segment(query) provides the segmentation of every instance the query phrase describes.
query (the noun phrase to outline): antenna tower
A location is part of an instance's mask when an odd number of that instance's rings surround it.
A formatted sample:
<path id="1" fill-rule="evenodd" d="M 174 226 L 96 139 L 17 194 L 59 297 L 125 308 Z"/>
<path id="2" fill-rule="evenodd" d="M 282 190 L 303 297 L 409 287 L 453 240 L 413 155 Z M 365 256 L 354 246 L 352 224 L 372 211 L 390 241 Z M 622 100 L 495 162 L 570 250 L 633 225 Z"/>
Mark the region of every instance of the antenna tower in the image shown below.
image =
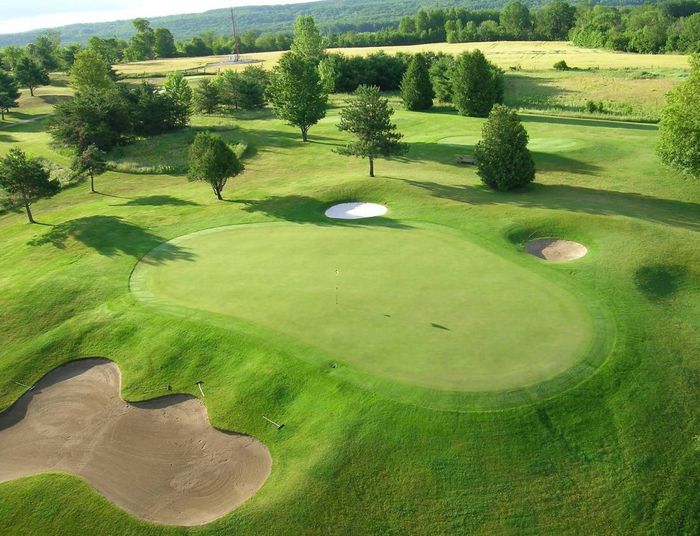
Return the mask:
<path id="1" fill-rule="evenodd" d="M 240 41 L 238 33 L 237 19 L 231 6 L 230 10 L 233 38 L 233 45 L 232 58 L 233 62 L 239 62 L 241 58 L 240 55 Z"/>

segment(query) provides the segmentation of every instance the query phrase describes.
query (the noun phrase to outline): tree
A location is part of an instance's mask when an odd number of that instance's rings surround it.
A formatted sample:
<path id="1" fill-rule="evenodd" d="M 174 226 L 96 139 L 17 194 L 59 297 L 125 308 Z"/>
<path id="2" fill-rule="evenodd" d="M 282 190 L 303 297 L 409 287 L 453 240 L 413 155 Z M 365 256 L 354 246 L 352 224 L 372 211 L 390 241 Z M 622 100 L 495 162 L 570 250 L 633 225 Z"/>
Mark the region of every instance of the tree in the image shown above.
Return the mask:
<path id="1" fill-rule="evenodd" d="M 357 140 L 338 150 L 339 154 L 369 159 L 369 175 L 374 178 L 374 159 L 381 157 L 388 158 L 392 156 L 405 154 L 408 150 L 408 145 L 401 142 L 403 136 L 398 132 L 395 124 L 391 122 L 391 116 L 395 113 L 389 103 L 388 99 L 381 97 L 380 90 L 377 86 L 361 86 L 354 92 L 354 97 L 346 102 L 346 106 L 340 112 L 339 130 L 349 132 L 355 135 Z"/>
<path id="2" fill-rule="evenodd" d="M 14 74 L 17 81 L 21 86 L 26 87 L 30 90 L 30 95 L 34 97 L 34 89 L 40 86 L 50 84 L 50 80 L 48 72 L 44 67 L 35 60 L 27 56 L 23 56 L 14 67 Z"/>
<path id="3" fill-rule="evenodd" d="M 535 30 L 537 35 L 547 40 L 567 40 L 569 32 L 575 23 L 576 13 L 576 8 L 565 1 L 561 0 L 555 0 L 545 5 L 536 12 L 535 19 Z"/>
<path id="4" fill-rule="evenodd" d="M 322 36 L 316 25 L 313 17 L 309 16 L 301 16 L 296 19 L 294 26 L 294 38 L 291 47 L 291 51 L 306 60 L 318 65 L 324 55 L 324 48 Z"/>
<path id="5" fill-rule="evenodd" d="M 0 185 L 12 199 L 24 206 L 29 223 L 35 223 L 30 207 L 32 203 L 40 199 L 54 195 L 59 191 L 60 187 L 58 180 L 51 180 L 49 173 L 44 167 L 39 159 L 28 157 L 20 148 L 12 148 L 0 161 Z"/>
<path id="6" fill-rule="evenodd" d="M 268 90 L 273 109 L 277 116 L 300 129 L 303 141 L 307 142 L 309 129 L 325 116 L 328 97 L 315 64 L 294 53 L 286 53 L 280 59 L 278 64 L 274 67 L 270 85 Z"/>
<path id="7" fill-rule="evenodd" d="M 5 113 L 9 112 L 9 108 L 14 108 L 19 106 L 18 101 L 20 94 L 18 90 L 17 84 L 12 75 L 8 72 L 0 68 L 0 118 L 4 121 L 5 117 Z"/>
<path id="8" fill-rule="evenodd" d="M 142 136 L 149 136 L 161 134 L 177 128 L 183 119 L 175 103 L 168 94 L 162 91 L 156 86 L 148 82 L 144 82 L 134 89 L 123 88 L 122 90 L 129 104 L 128 108 L 131 116 L 131 133 Z"/>
<path id="9" fill-rule="evenodd" d="M 123 93 L 115 88 L 111 91 L 80 93 L 70 100 L 57 104 L 53 115 L 49 121 L 49 132 L 58 144 L 75 148 L 80 151 L 93 144 L 103 150 L 108 150 L 117 145 L 132 128 L 132 122 L 130 106 Z"/>
<path id="10" fill-rule="evenodd" d="M 36 38 L 34 42 L 28 46 L 28 50 L 32 57 L 48 72 L 57 70 L 60 65 L 60 46 L 61 38 L 59 32 L 47 30 Z"/>
<path id="11" fill-rule="evenodd" d="M 77 153 L 72 162 L 71 169 L 77 174 L 82 175 L 87 173 L 90 178 L 90 184 L 91 192 L 95 193 L 94 182 L 94 176 L 103 174 L 107 169 L 106 158 L 106 154 L 93 144 L 88 146 L 84 150 Z"/>
<path id="12" fill-rule="evenodd" d="M 170 30 L 163 28 L 156 28 L 154 35 L 154 42 L 153 51 L 156 57 L 161 58 L 171 58 L 177 56 L 177 47 L 176 49 L 174 38 Z"/>
<path id="13" fill-rule="evenodd" d="M 188 178 L 193 181 L 197 180 L 209 183 L 218 199 L 222 200 L 221 194 L 229 178 L 235 177 L 244 171 L 244 167 L 232 149 L 218 136 L 200 132 L 196 136 L 189 150 L 189 167 Z"/>
<path id="14" fill-rule="evenodd" d="M 420 111 L 427 110 L 433 106 L 434 90 L 430 79 L 428 62 L 423 54 L 418 53 L 414 55 L 402 80 L 401 85 L 401 97 L 407 109 L 413 111 Z"/>
<path id="15" fill-rule="evenodd" d="M 154 58 L 154 54 L 155 34 L 147 19 L 138 18 L 131 21 L 136 31 L 135 35 L 131 39 L 125 53 L 126 58 L 130 61 L 141 61 Z"/>
<path id="16" fill-rule="evenodd" d="M 184 127 L 188 125 L 192 109 L 193 94 L 188 82 L 183 73 L 179 71 L 175 71 L 168 74 L 163 85 L 163 90 L 166 96 L 169 97 L 173 104 L 174 120 L 175 127 Z"/>
<path id="17" fill-rule="evenodd" d="M 478 169 L 477 173 L 485 184 L 500 191 L 505 191 L 526 185 L 534 180 L 535 174 L 534 163 L 527 147 L 529 136 L 520 122 L 516 112 L 503 105 L 496 104 L 491 111 L 482 130 L 482 140 L 477 143 L 475 153 Z"/>
<path id="18" fill-rule="evenodd" d="M 500 24 L 506 35 L 512 38 L 520 39 L 526 37 L 529 33 L 531 29 L 532 23 L 529 9 L 524 4 L 517 0 L 514 0 L 504 7 L 500 15 Z"/>
<path id="19" fill-rule="evenodd" d="M 453 101 L 459 113 L 463 115 L 481 117 L 486 117 L 489 113 L 494 104 L 502 102 L 503 96 L 503 72 L 488 61 L 480 50 L 475 51 L 463 53 L 457 58 L 453 72 Z"/>
<path id="20" fill-rule="evenodd" d="M 429 72 L 436 98 L 441 102 L 446 103 L 451 103 L 452 99 L 453 85 L 452 80 L 453 76 L 452 72 L 455 62 L 454 57 L 449 55 L 445 55 L 437 58 L 432 64 Z"/>
<path id="21" fill-rule="evenodd" d="M 688 79 L 671 91 L 668 95 L 666 104 L 662 110 L 659 128 L 659 141 L 657 147 L 657 153 L 665 164 L 679 170 L 687 175 L 700 179 L 700 98 L 700 54 L 695 54 L 691 59 L 691 73 Z"/>
<path id="22" fill-rule="evenodd" d="M 204 78 L 195 89 L 194 94 L 194 105 L 196 110 L 203 113 L 213 113 L 219 105 L 219 93 L 217 85 L 213 83 L 210 79 Z"/>
<path id="23" fill-rule="evenodd" d="M 69 73 L 70 80 L 70 84 L 77 93 L 95 91 L 102 91 L 114 88 L 115 83 L 111 75 L 111 68 L 107 61 L 94 49 L 88 48 L 79 52 L 76 56 L 75 62 Z"/>

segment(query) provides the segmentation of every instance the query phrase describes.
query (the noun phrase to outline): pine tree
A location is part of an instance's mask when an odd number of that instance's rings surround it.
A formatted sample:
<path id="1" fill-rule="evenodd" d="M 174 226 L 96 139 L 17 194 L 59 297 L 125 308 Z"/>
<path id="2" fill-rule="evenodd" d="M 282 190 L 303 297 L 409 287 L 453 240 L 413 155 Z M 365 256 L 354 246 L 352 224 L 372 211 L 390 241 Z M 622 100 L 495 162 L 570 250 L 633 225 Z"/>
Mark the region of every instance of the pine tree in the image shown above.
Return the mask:
<path id="1" fill-rule="evenodd" d="M 401 97 L 407 109 L 413 111 L 422 111 L 430 109 L 433 104 L 434 92 L 429 73 L 429 67 L 428 62 L 424 55 L 419 53 L 414 55 L 401 82 Z"/>
<path id="2" fill-rule="evenodd" d="M 374 160 L 379 157 L 388 157 L 407 153 L 408 145 L 401 142 L 403 136 L 398 132 L 395 124 L 391 122 L 391 116 L 395 113 L 386 98 L 382 98 L 378 86 L 360 86 L 354 94 L 354 98 L 346 101 L 346 107 L 339 112 L 341 120 L 338 126 L 339 130 L 349 132 L 355 135 L 357 140 L 338 150 L 339 154 L 369 159 L 369 175 L 374 178 Z"/>
<path id="3" fill-rule="evenodd" d="M 197 111 L 204 113 L 213 113 L 219 105 L 219 94 L 218 87 L 209 79 L 204 78 L 196 88 L 194 94 L 194 104 Z"/>
<path id="4" fill-rule="evenodd" d="M 15 108 L 19 106 L 18 101 L 20 94 L 18 90 L 17 84 L 12 75 L 8 72 L 0 68 L 0 117 L 3 121 L 5 118 L 5 113 L 9 112 L 9 108 Z"/>
<path id="5" fill-rule="evenodd" d="M 500 191 L 505 191 L 526 185 L 534 180 L 535 174 L 534 163 L 527 147 L 529 138 L 526 131 L 520 122 L 516 112 L 503 105 L 497 104 L 492 109 L 482 130 L 482 140 L 477 143 L 475 150 L 479 176 L 485 184 Z"/>

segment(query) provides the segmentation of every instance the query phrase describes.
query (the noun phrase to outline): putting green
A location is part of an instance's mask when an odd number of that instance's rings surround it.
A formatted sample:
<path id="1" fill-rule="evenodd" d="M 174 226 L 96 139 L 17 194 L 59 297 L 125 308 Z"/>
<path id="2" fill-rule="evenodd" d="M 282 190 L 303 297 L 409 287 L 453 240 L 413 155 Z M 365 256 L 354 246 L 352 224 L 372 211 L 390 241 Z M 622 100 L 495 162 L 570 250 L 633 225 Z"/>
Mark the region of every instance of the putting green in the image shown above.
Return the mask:
<path id="1" fill-rule="evenodd" d="M 296 339 L 321 351 L 327 356 L 382 378 L 432 389 L 473 392 L 511 390 L 526 387 L 562 374 L 580 360 L 591 346 L 592 322 L 589 313 L 573 294 L 547 279 L 497 255 L 442 227 L 311 225 L 281 223 L 217 228 L 188 235 L 158 247 L 135 268 L 130 286 L 139 296 L 153 299 L 157 305 L 193 308 L 234 317 Z M 190 253 L 169 261 L 174 246 Z"/>

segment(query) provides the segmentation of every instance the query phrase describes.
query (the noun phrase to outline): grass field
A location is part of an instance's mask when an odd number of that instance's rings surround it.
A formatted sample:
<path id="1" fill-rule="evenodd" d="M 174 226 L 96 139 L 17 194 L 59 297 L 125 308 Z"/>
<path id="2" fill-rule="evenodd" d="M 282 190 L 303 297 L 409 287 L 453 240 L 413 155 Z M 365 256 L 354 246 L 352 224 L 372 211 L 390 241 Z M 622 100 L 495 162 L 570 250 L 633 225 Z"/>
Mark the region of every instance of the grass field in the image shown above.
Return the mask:
<path id="1" fill-rule="evenodd" d="M 204 381 L 210 420 L 215 427 L 254 435 L 270 448 L 273 472 L 261 491 L 237 511 L 197 530 L 153 525 L 126 515 L 78 478 L 63 474 L 46 474 L 0 484 L 0 526 L 3 534 L 117 534 L 124 535 L 225 534 L 697 534 L 697 499 L 700 472 L 698 407 L 700 312 L 700 186 L 661 166 L 653 151 L 658 133 L 654 125 L 523 114 L 538 170 L 536 183 L 520 192 L 496 193 L 481 186 L 473 169 L 455 164 L 457 154 L 469 154 L 483 123 L 441 109 L 431 113 L 397 112 L 395 118 L 412 149 L 404 159 L 377 163 L 377 179 L 366 177 L 366 162 L 341 157 L 330 150 L 346 139 L 336 128 L 338 109 L 333 107 L 303 145 L 298 134 L 268 112 L 194 117 L 192 129 L 212 129 L 246 145 L 246 173 L 229 184 L 220 203 L 207 187 L 176 174 L 110 172 L 96 179 L 97 195 L 80 183 L 32 207 L 40 225 L 28 225 L 22 212 L 0 215 L 0 408 L 8 407 L 32 384 L 58 364 L 80 357 L 105 355 L 123 370 L 122 395 L 131 401 L 151 398 L 148 391 L 163 385 L 200 397 L 195 381 Z M 545 378 L 537 364 L 555 362 L 557 376 L 513 397 L 491 363 L 478 363 L 480 336 L 488 352 L 505 343 L 518 348 L 504 366 L 527 360 L 519 385 Z M 456 334 L 458 350 L 507 391 L 464 393 L 478 386 L 450 376 L 451 363 L 425 356 L 418 344 L 425 334 L 436 351 L 453 352 L 445 338 Z M 0 155 L 16 145 L 65 166 L 70 158 L 52 148 L 42 120 L 0 130 Z M 533 236 L 557 236 L 585 243 L 590 254 L 578 262 L 552 264 L 524 255 L 521 245 Z M 326 222 L 323 208 L 346 199 L 374 201 L 390 206 L 385 220 L 354 225 Z M 119 157 L 136 165 L 165 161 L 164 149 L 180 155 L 192 130 L 123 148 Z M 370 311 L 333 318 L 327 304 L 337 264 L 341 264 L 340 300 L 366 301 L 359 288 L 380 300 Z M 515 334 L 521 325 L 551 338 L 555 356 L 547 360 Z M 154 280 L 146 287 L 160 303 L 151 303 L 130 289 L 131 273 L 144 267 Z M 226 245 L 182 238 L 223 226 Z M 567 319 L 558 316 L 553 303 L 569 312 L 577 330 L 571 341 L 559 335 Z M 342 320 L 355 322 L 365 341 L 331 332 Z M 300 291 L 306 277 L 326 289 L 313 300 Z M 372 363 L 363 343 L 383 344 L 388 354 Z M 404 354 L 435 376 L 413 375 Z M 352 268 L 369 266 L 378 261 L 376 281 Z M 404 278 L 400 297 L 390 287 L 393 275 Z M 382 329 L 383 322 L 402 322 L 400 333 Z M 279 431 L 262 420 L 263 414 L 286 425 Z M 162 265 L 139 264 L 151 251 Z M 480 290 L 496 296 L 490 310 Z M 463 299 L 459 312 L 443 302 Z M 341 341 L 353 351 L 336 350 L 332 341 Z M 171 284 L 175 269 L 189 275 Z M 406 345 L 401 355 L 392 354 L 394 343 Z M 443 284 L 460 290 L 445 298 Z M 183 314 L 182 301 L 200 310 Z M 505 311 L 507 294 L 518 307 Z M 598 348 L 589 334 L 604 335 Z M 590 360 L 576 351 L 589 345 Z"/>
<path id="2" fill-rule="evenodd" d="M 465 43 L 441 43 L 387 47 L 343 48 L 328 50 L 350 56 L 365 55 L 381 51 L 391 54 L 399 52 L 412 53 L 429 51 L 456 54 L 477 49 L 481 50 L 490 61 L 505 69 L 516 67 L 526 70 L 536 70 L 549 69 L 556 61 L 565 60 L 570 67 L 609 69 L 688 69 L 688 59 L 686 55 L 675 54 L 653 55 L 626 53 L 576 47 L 567 42 L 552 42 L 520 41 L 506 42 L 493 42 Z M 224 68 L 243 69 L 250 62 L 255 62 L 269 69 L 276 64 L 283 52 L 267 52 L 241 55 L 245 62 L 239 65 L 223 65 L 230 61 L 228 56 L 219 56 L 192 58 L 176 58 L 116 65 L 115 69 L 121 74 L 127 76 L 161 76 L 173 70 L 192 71 L 203 73 L 214 73 Z"/>

